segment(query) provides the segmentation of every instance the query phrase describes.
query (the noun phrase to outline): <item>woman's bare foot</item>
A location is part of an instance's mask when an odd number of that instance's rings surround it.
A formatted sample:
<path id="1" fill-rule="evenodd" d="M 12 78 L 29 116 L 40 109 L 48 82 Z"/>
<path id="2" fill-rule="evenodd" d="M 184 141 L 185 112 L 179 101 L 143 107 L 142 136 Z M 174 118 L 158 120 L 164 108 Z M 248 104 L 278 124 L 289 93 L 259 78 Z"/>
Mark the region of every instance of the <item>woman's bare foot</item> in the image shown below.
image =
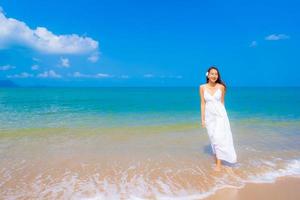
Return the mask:
<path id="1" fill-rule="evenodd" d="M 215 156 L 216 165 L 214 169 L 216 171 L 221 171 L 221 160 L 219 159 Z"/>
<path id="2" fill-rule="evenodd" d="M 216 165 L 214 169 L 214 171 L 218 171 L 217 172 L 221 171 L 221 167 L 217 165 Z"/>

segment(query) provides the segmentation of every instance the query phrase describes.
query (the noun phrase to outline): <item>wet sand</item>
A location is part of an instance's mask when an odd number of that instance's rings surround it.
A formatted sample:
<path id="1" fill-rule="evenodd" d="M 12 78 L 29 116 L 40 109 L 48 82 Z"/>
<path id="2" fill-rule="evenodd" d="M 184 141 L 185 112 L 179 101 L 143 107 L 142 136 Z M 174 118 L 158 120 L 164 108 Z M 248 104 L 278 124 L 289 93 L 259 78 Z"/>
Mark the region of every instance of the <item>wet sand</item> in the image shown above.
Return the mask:
<path id="1" fill-rule="evenodd" d="M 239 189 L 233 188 L 225 188 L 218 191 L 213 195 L 205 199 L 208 200 L 254 200 L 252 199 L 259 200 L 265 200 L 269 199 L 276 200 L 300 200 L 300 177 L 280 177 L 273 183 L 250 183 L 246 184 L 243 188 Z"/>

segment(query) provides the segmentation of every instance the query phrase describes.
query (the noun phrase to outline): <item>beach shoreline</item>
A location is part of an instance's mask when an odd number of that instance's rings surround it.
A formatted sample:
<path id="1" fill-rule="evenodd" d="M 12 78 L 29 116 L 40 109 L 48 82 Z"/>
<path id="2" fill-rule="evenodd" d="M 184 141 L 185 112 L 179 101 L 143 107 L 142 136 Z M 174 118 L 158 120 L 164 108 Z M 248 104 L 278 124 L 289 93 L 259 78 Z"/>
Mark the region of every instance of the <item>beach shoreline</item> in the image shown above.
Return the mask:
<path id="1" fill-rule="evenodd" d="M 294 177 L 296 176 L 286 176 L 277 178 L 274 182 L 270 183 L 246 183 L 244 187 L 240 188 L 224 188 L 217 191 L 212 195 L 204 199 L 207 200 L 221 200 L 219 199 L 226 200 L 250 200 L 254 199 L 259 200 L 269 199 L 276 200 L 296 200 L 300 199 L 300 176 Z"/>

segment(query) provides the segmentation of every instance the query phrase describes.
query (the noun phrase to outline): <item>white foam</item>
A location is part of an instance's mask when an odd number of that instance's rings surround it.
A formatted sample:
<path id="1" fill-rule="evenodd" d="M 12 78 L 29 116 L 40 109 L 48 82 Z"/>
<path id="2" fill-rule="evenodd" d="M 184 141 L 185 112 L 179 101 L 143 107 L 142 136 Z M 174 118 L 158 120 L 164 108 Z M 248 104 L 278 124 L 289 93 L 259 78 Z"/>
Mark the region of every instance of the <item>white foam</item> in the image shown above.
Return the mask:
<path id="1" fill-rule="evenodd" d="M 257 175 L 250 175 L 248 180 L 247 181 L 247 182 L 260 183 L 274 183 L 277 178 L 287 176 L 299 176 L 300 174 L 300 160 L 291 160 L 286 164 L 285 168 L 281 168 L 273 171 L 267 172 L 263 174 Z M 274 163 L 270 164 L 272 163 L 269 161 L 266 163 L 270 166 L 274 165 Z"/>
<path id="2" fill-rule="evenodd" d="M 300 159 L 288 161 L 282 168 L 276 169 L 276 161 L 260 161 L 261 164 L 268 167 L 272 171 L 258 175 L 250 175 L 245 179 L 243 179 L 233 173 L 226 173 L 221 177 L 215 177 L 215 186 L 205 191 L 200 191 L 192 188 L 192 185 L 186 188 L 182 188 L 170 179 L 166 179 L 158 178 L 153 185 L 149 179 L 151 170 L 143 172 L 142 174 L 135 174 L 130 178 L 128 171 L 137 169 L 138 165 L 130 166 L 127 170 L 115 171 L 120 177 L 118 182 L 111 177 L 107 177 L 101 178 L 100 173 L 95 173 L 84 179 L 76 172 L 66 170 L 62 177 L 58 180 L 46 174 L 38 174 L 34 182 L 28 187 L 23 188 L 15 193 L 5 194 L 7 198 L 28 197 L 34 193 L 34 197 L 40 199 L 46 198 L 57 199 L 57 198 L 81 200 L 82 199 L 90 200 L 111 199 L 123 199 L 121 198 L 136 200 L 147 199 L 150 195 L 156 199 L 169 200 L 186 200 L 203 199 L 209 197 L 222 188 L 242 188 L 247 182 L 264 183 L 274 182 L 278 177 L 287 176 L 296 176 L 300 175 Z M 165 174 L 173 175 L 177 172 L 167 169 Z M 250 162 L 250 164 L 257 166 L 258 162 Z M 2 174 L 6 174 L 5 169 L 2 169 Z M 196 173 L 198 170 L 192 170 L 191 173 Z M 244 166 L 240 166 L 237 170 L 241 170 Z M 202 171 L 200 176 L 204 175 Z M 33 191 L 27 190 L 32 189 Z"/>

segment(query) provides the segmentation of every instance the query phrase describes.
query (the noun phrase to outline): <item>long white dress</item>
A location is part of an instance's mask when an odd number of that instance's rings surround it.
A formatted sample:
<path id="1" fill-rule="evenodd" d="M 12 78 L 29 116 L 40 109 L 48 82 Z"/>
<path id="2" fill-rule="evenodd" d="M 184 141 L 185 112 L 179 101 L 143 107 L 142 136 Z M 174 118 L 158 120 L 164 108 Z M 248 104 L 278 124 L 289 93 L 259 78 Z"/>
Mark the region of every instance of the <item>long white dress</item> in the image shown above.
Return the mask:
<path id="1" fill-rule="evenodd" d="M 234 147 L 230 125 L 226 110 L 224 104 L 221 103 L 222 91 L 219 87 L 213 95 L 209 93 L 205 87 L 204 88 L 205 110 L 205 119 L 206 129 L 210 140 L 213 153 L 216 154 L 217 158 L 221 160 L 224 160 L 230 163 L 235 163 L 237 159 L 236 153 Z"/>

